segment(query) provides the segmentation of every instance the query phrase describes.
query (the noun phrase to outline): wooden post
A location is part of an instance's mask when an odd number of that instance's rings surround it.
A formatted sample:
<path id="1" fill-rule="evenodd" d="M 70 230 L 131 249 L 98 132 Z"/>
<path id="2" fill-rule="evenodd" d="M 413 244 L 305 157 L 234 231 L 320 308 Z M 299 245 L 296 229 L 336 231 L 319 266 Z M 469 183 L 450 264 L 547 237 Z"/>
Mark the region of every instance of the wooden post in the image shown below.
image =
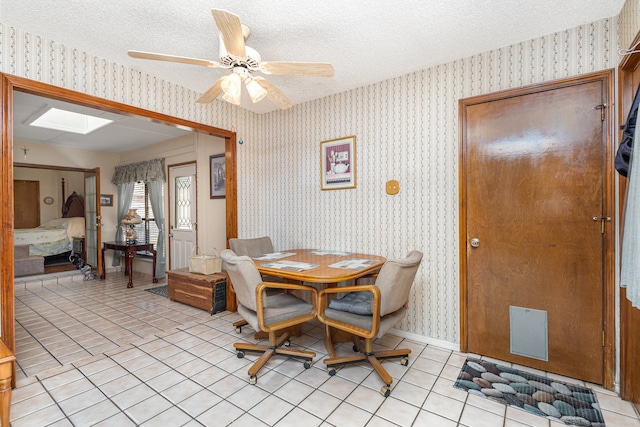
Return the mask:
<path id="1" fill-rule="evenodd" d="M 10 411 L 12 387 L 13 364 L 15 360 L 15 356 L 6 346 L 4 342 L 0 341 L 0 423 L 2 427 L 9 427 L 10 417 Z"/>

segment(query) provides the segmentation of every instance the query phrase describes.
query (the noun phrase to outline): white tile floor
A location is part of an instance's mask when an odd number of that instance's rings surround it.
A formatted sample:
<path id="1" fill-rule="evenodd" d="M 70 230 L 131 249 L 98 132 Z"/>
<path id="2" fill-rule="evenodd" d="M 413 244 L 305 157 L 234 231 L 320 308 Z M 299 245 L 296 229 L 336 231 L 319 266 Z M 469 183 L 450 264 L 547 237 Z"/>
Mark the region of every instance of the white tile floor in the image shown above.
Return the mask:
<path id="1" fill-rule="evenodd" d="M 392 395 L 385 399 L 379 393 L 382 382 L 368 365 L 349 365 L 330 378 L 321 361 L 326 356 L 320 326 L 315 322 L 305 326 L 303 336 L 292 339 L 292 345 L 306 347 L 317 353 L 316 362 L 306 371 L 300 362 L 279 357 L 273 359 L 260 371 L 257 385 L 249 385 L 246 370 L 254 357 L 236 358 L 232 343 L 240 339 L 252 340 L 253 330 L 246 326 L 239 337 L 231 323 L 240 317 L 227 311 L 210 317 L 208 313 L 142 290 L 154 286 L 146 276 L 134 277 L 134 289 L 126 289 L 126 280 L 121 274 L 109 273 L 106 280 L 82 281 L 82 275 L 72 274 L 24 279 L 16 282 L 16 336 L 19 386 L 12 393 L 11 426 L 202 426 L 366 426 L 556 427 L 562 424 L 465 393 L 452 386 L 467 355 L 389 335 L 375 343 L 380 347 L 410 347 L 412 351 L 408 368 L 395 361 L 384 361 L 385 366 L 394 379 Z M 614 393 L 586 383 L 595 390 L 608 427 L 640 427 L 640 421 L 632 404 L 619 399 Z M 351 345 L 344 344 L 338 352 L 351 352 Z M 558 377 L 562 380 L 586 385 L 579 381 Z"/>

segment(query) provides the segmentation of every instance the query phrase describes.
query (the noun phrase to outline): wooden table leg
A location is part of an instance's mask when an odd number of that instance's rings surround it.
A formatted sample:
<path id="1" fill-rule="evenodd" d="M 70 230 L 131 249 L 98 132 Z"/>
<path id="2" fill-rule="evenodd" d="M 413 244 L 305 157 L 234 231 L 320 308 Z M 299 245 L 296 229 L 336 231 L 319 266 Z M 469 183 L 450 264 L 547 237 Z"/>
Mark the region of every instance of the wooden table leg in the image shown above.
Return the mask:
<path id="1" fill-rule="evenodd" d="M 2 427 L 9 427 L 10 417 L 10 410 L 12 389 L 11 387 L 13 371 L 13 363 L 15 360 L 15 356 L 8 349 L 4 343 L 0 341 L 0 422 Z"/>
<path id="2" fill-rule="evenodd" d="M 105 256 L 105 251 L 104 246 L 101 251 L 102 269 L 103 267 L 102 273 L 100 277 L 103 281 L 105 279 L 106 275 Z"/>
<path id="3" fill-rule="evenodd" d="M 158 283 L 158 279 L 156 277 L 156 260 L 157 252 L 155 249 L 151 248 L 149 251 L 152 253 L 153 257 L 153 268 L 152 272 L 153 278 L 153 283 Z"/>
<path id="4" fill-rule="evenodd" d="M 325 346 L 328 352 L 330 358 L 335 358 L 336 356 L 332 338 L 331 327 L 327 325 L 324 325 L 325 328 L 324 335 Z"/>
<path id="5" fill-rule="evenodd" d="M 127 288 L 133 288 L 132 275 L 133 271 L 132 267 L 133 261 L 134 256 L 135 258 L 135 251 L 133 247 L 128 247 L 126 251 L 126 269 L 128 272 L 129 282 L 128 280 Z"/>
<path id="6" fill-rule="evenodd" d="M 11 373 L 8 378 L 0 379 L 0 426 L 9 426 L 10 418 L 10 410 L 12 390 L 11 387 Z"/>

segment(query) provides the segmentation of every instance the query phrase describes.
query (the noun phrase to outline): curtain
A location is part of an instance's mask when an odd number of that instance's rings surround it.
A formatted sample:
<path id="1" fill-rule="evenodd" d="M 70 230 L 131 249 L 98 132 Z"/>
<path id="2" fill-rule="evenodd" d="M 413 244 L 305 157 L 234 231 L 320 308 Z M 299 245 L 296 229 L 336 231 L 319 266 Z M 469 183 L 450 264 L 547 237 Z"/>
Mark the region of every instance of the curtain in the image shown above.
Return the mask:
<path id="1" fill-rule="evenodd" d="M 633 162 L 634 155 L 632 153 L 628 176 L 629 180 L 627 190 L 625 211 L 624 212 L 624 221 L 621 264 L 620 282 L 621 286 L 626 288 L 626 294 L 633 307 L 640 308 L 640 221 L 638 220 L 640 213 L 640 167 L 634 167 Z"/>
<path id="2" fill-rule="evenodd" d="M 158 236 L 156 252 L 157 252 L 156 269 L 155 274 L 156 278 L 161 278 L 165 276 L 166 266 L 165 244 L 164 211 L 164 202 L 163 198 L 164 192 L 164 188 L 163 181 L 156 180 L 146 183 L 149 191 L 149 199 L 158 230 Z"/>
<path id="3" fill-rule="evenodd" d="M 625 156 L 628 156 L 628 168 L 627 172 L 628 184 L 623 217 L 621 266 L 620 275 L 620 286 L 626 288 L 626 295 L 633 307 L 640 308 L 640 200 L 640 166 L 634 167 L 634 151 L 638 151 L 636 146 L 634 150 L 638 110 L 640 103 L 640 84 L 635 94 L 633 103 L 623 127 L 623 138 L 616 157 L 616 169 L 624 176 L 619 167 L 619 163 L 624 163 Z"/>
<path id="4" fill-rule="evenodd" d="M 165 172 L 165 163 L 164 159 L 154 159 L 152 160 L 124 165 L 116 166 L 114 175 L 111 182 L 116 185 L 139 182 L 150 182 L 158 180 L 163 182 L 166 181 Z"/>
<path id="5" fill-rule="evenodd" d="M 123 216 L 127 213 L 132 201 L 134 192 L 135 182 L 129 183 L 122 183 L 117 186 L 118 195 L 117 216 L 115 235 L 115 241 L 121 241 L 122 239 L 121 223 Z M 112 266 L 120 266 L 120 257 L 124 254 L 120 251 L 114 254 Z"/>

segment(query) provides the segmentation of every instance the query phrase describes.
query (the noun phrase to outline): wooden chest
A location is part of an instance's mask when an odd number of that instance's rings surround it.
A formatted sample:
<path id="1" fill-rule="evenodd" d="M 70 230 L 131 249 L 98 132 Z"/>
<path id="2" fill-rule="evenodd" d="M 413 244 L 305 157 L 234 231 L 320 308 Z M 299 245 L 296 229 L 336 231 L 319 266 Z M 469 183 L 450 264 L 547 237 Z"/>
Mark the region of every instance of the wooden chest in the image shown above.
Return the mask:
<path id="1" fill-rule="evenodd" d="M 207 275 L 194 273 L 190 273 L 187 268 L 167 271 L 168 294 L 170 300 L 180 302 L 198 308 L 205 310 L 213 314 L 226 310 L 226 275 L 224 272 Z"/>

